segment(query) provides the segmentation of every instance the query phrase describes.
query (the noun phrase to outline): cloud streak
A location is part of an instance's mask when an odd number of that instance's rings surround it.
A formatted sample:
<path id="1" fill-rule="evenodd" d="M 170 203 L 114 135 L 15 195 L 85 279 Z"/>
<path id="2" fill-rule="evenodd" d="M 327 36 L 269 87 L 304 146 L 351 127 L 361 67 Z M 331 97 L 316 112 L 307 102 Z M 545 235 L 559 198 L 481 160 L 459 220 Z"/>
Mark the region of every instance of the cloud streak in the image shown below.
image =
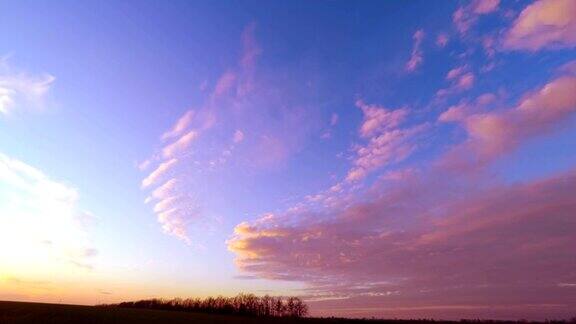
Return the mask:
<path id="1" fill-rule="evenodd" d="M 413 37 L 414 43 L 410 58 L 406 64 L 405 69 L 409 72 L 414 72 L 424 61 L 423 57 L 423 53 L 421 48 L 421 44 L 425 36 L 424 30 L 419 30 L 414 33 Z"/>
<path id="2" fill-rule="evenodd" d="M 177 159 L 173 158 L 164 162 L 163 162 L 144 179 L 143 178 L 142 184 L 142 188 L 146 188 L 158 182 L 158 180 L 166 174 L 169 170 L 175 166 L 178 161 Z"/>

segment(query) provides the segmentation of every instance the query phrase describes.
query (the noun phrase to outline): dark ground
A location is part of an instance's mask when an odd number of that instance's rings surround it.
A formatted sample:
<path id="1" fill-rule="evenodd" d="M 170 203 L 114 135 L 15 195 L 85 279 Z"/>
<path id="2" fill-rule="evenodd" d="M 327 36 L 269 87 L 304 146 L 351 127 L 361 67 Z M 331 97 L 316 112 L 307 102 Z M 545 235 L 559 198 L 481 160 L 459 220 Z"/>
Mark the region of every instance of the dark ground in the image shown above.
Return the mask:
<path id="1" fill-rule="evenodd" d="M 60 323 L 64 324 L 105 323 L 117 323 L 128 324 L 135 323 L 144 324 L 161 323 L 165 324 L 174 323 L 232 323 L 245 324 L 268 322 L 265 320 L 254 318 L 180 312 L 142 309 L 108 308 L 86 306 L 51 304 L 31 303 L 9 302 L 0 302 L 0 324 L 25 324 L 51 324 Z M 271 323 L 290 323 L 290 321 L 274 321 L 270 320 Z"/>
<path id="2" fill-rule="evenodd" d="M 304 319 L 276 318 L 262 318 L 180 312 L 174 311 L 116 308 L 107 308 L 92 306 L 11 302 L 0 302 L 0 324 L 56 324 L 116 323 L 129 324 L 133 323 L 146 324 L 160 323 L 164 324 L 179 323 L 211 323 L 218 324 L 222 323 L 243 324 L 269 323 L 288 324 L 296 323 L 313 324 L 375 323 L 382 324 L 395 324 L 444 323 L 439 321 L 434 322 L 428 321 L 376 320 L 365 321 L 361 320 L 308 318 Z M 496 322 L 500 324 L 510 324 L 519 322 Z"/>

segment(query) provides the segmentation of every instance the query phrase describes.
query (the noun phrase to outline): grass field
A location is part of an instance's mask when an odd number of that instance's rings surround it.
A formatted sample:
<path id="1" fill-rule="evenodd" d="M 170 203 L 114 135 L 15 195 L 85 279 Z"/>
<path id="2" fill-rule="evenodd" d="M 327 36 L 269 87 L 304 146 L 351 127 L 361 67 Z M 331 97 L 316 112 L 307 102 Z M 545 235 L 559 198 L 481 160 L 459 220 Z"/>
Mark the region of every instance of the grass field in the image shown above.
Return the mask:
<path id="1" fill-rule="evenodd" d="M 12 302 L 0 302 L 0 324 L 37 324 L 51 324 L 60 323 L 64 324 L 73 323 L 77 324 L 92 323 L 116 323 L 129 324 L 134 323 L 145 324 L 160 323 L 165 324 L 176 323 L 211 323 L 218 324 L 230 323 L 234 324 L 271 323 L 285 324 L 298 323 L 357 323 L 362 321 L 335 319 L 301 319 L 279 318 L 263 318 L 208 314 L 155 310 L 118 308 L 108 308 L 88 306 L 34 303 Z"/>

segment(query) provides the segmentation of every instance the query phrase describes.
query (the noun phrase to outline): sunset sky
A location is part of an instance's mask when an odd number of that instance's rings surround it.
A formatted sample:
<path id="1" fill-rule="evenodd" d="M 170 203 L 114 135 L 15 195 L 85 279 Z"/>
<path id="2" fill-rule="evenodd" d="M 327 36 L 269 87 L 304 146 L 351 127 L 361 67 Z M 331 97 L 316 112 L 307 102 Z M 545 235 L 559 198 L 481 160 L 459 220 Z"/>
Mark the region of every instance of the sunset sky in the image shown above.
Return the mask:
<path id="1" fill-rule="evenodd" d="M 576 0 L 499 1 L 71 1 L 27 1 L 0 1 L 0 299 L 92 304 L 156 297 L 189 297 L 246 293 L 301 296 L 310 303 L 312 315 L 456 318 L 536 319 L 576 317 Z"/>

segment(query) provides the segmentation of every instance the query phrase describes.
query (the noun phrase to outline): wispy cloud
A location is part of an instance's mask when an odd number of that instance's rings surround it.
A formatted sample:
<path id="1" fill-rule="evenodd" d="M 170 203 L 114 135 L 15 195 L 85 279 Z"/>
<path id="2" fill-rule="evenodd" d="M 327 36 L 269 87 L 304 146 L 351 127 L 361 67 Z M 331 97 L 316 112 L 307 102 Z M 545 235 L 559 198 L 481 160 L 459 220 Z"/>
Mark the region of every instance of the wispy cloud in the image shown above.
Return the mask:
<path id="1" fill-rule="evenodd" d="M 441 89 L 437 91 L 436 96 L 440 98 L 467 90 L 471 89 L 474 86 L 476 78 L 474 73 L 470 69 L 469 65 L 462 65 L 449 70 L 446 76 L 446 80 L 451 84 L 447 87 Z"/>
<path id="2" fill-rule="evenodd" d="M 162 153 L 165 158 L 173 158 L 173 157 L 187 149 L 190 145 L 198 136 L 198 132 L 194 130 L 191 130 L 179 138 L 174 142 L 164 147 Z"/>
<path id="3" fill-rule="evenodd" d="M 185 112 L 177 121 L 171 129 L 163 134 L 162 137 L 163 140 L 170 139 L 176 137 L 180 135 L 187 129 L 188 129 L 191 124 L 192 120 L 194 116 L 194 111 L 192 110 L 188 110 L 190 111 Z"/>
<path id="4" fill-rule="evenodd" d="M 443 122 L 447 122 L 462 121 L 470 115 L 477 113 L 485 112 L 484 107 L 491 104 L 497 100 L 497 95 L 490 93 L 485 93 L 476 98 L 472 103 L 467 100 L 463 100 L 457 104 L 451 106 L 446 110 L 440 114 L 438 120 Z"/>
<path id="5" fill-rule="evenodd" d="M 469 30 L 477 21 L 480 16 L 483 15 L 495 12 L 498 9 L 500 2 L 499 0 L 475 0 L 469 2 L 465 5 L 460 7 L 454 12 L 453 17 L 453 22 L 457 30 L 461 34 L 466 34 Z"/>
<path id="6" fill-rule="evenodd" d="M 449 40 L 449 36 L 445 33 L 439 33 L 436 39 L 436 45 L 439 47 L 443 48 L 448 44 Z"/>
<path id="7" fill-rule="evenodd" d="M 451 80 L 459 77 L 463 74 L 467 68 L 466 66 L 460 66 L 450 70 L 447 74 L 446 77 L 447 80 Z"/>
<path id="8" fill-rule="evenodd" d="M 233 142 L 237 144 L 238 143 L 242 142 L 244 139 L 244 133 L 240 130 L 236 130 L 233 136 Z"/>
<path id="9" fill-rule="evenodd" d="M 424 31 L 420 29 L 415 32 L 413 36 L 414 43 L 410 58 L 406 64 L 405 68 L 408 72 L 412 72 L 416 70 L 424 61 L 423 57 L 423 53 L 421 47 L 422 42 L 425 36 Z"/>
<path id="10" fill-rule="evenodd" d="M 242 50 L 236 66 L 226 69 L 216 80 L 212 86 L 207 83 L 204 88 L 206 94 L 204 102 L 197 109 L 186 111 L 161 137 L 162 148 L 150 160 L 157 165 L 156 169 L 148 174 L 141 184 L 144 189 L 153 191 L 145 201 L 150 202 L 155 201 L 155 213 L 165 232 L 175 236 L 189 243 L 194 241 L 190 239 L 191 224 L 201 226 L 200 222 L 209 222 L 208 217 L 200 212 L 206 199 L 201 199 L 201 190 L 190 185 L 220 172 L 224 172 L 231 177 L 236 173 L 225 168 L 242 167 L 252 172 L 282 167 L 292 155 L 298 152 L 308 134 L 316 127 L 315 111 L 299 104 L 297 97 L 285 92 L 285 80 L 271 81 L 277 79 L 268 75 L 263 77 L 258 74 L 257 62 L 263 51 L 255 38 L 256 24 L 252 23 L 245 28 L 241 35 Z M 171 194 L 165 198 L 163 193 L 169 184 L 165 183 L 158 192 L 155 188 L 169 179 L 175 179 L 176 183 L 170 188 Z"/>
<path id="11" fill-rule="evenodd" d="M 8 115 L 13 113 L 26 107 L 43 108 L 45 98 L 56 77 L 48 74 L 38 75 L 34 75 L 18 70 L 11 65 L 7 57 L 0 57 L 0 115 Z"/>
<path id="12" fill-rule="evenodd" d="M 500 0 L 477 0 L 472 3 L 473 5 L 473 12 L 477 14 L 485 14 L 490 13 L 498 9 L 499 3 L 500 5 Z"/>
<path id="13" fill-rule="evenodd" d="M 157 183 L 159 179 L 165 175 L 168 171 L 169 170 L 175 166 L 178 161 L 177 159 L 173 158 L 172 159 L 165 161 L 158 165 L 158 167 L 151 172 L 142 182 L 142 187 L 145 188 Z"/>

